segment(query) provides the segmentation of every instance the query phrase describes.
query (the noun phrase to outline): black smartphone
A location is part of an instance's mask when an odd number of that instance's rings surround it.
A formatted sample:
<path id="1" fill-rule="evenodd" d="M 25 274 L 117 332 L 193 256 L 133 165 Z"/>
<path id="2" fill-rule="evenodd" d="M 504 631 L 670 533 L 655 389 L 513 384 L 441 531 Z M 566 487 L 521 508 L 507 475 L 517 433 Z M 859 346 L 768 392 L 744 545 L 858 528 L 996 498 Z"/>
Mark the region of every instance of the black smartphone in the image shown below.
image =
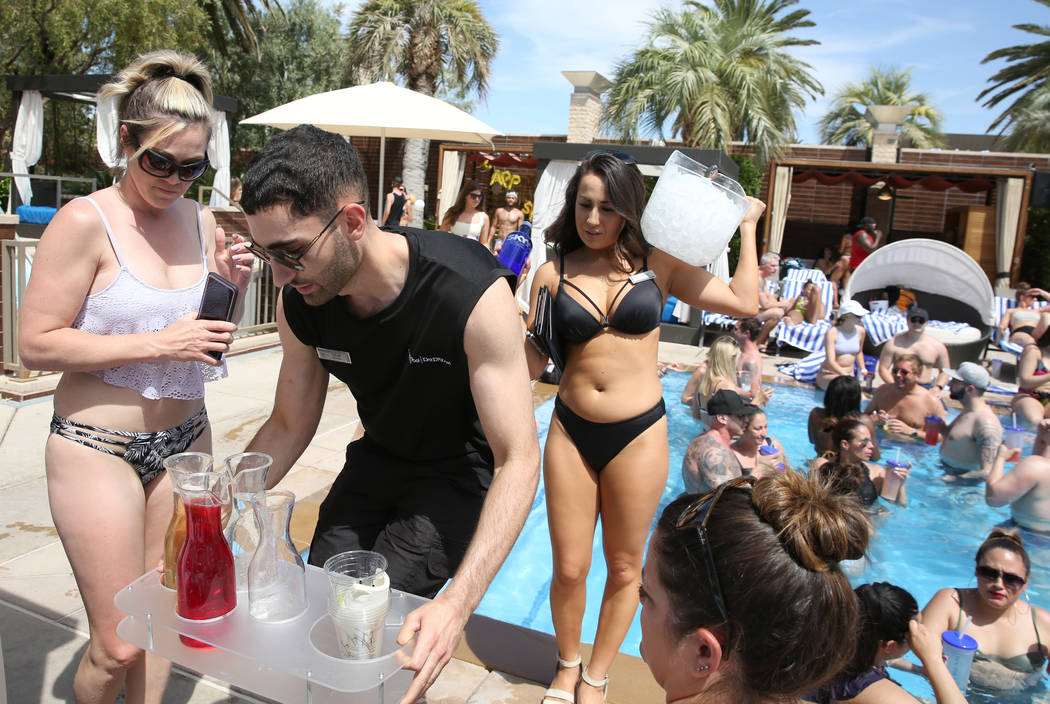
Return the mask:
<path id="1" fill-rule="evenodd" d="M 235 284 L 211 271 L 208 275 L 198 314 L 198 319 L 232 321 L 238 295 L 238 290 Z M 218 361 L 222 358 L 222 353 L 217 351 L 211 351 L 207 353 Z"/>

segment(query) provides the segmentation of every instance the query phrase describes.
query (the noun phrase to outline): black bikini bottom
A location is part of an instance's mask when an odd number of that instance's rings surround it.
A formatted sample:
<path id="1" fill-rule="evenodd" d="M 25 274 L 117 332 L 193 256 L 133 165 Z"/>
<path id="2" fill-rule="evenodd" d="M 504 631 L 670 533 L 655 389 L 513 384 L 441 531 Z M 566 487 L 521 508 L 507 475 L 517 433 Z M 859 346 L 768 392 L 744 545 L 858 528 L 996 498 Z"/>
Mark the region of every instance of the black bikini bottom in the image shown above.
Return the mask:
<path id="1" fill-rule="evenodd" d="M 665 406 L 662 398 L 653 408 L 634 417 L 620 421 L 603 423 L 587 420 L 577 415 L 557 396 L 555 400 L 555 413 L 567 433 L 585 460 L 596 472 L 600 472 L 607 464 L 638 436 L 665 415 Z"/>
<path id="2" fill-rule="evenodd" d="M 1036 325 L 1023 325 L 1013 328 L 1009 335 L 1012 335 L 1018 333 L 1024 333 L 1032 336 L 1036 328 Z"/>

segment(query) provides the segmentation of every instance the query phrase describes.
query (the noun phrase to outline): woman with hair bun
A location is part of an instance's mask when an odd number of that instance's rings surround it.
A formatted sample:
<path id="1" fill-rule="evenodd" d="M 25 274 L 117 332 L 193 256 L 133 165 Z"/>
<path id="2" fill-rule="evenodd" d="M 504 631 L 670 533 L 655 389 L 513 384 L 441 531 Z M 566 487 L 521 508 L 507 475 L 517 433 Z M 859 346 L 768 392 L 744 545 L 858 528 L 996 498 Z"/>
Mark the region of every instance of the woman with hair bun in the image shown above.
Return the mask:
<path id="1" fill-rule="evenodd" d="M 971 686 L 979 690 L 995 693 L 1027 690 L 1039 681 L 1047 664 L 1048 645 L 1042 640 L 1050 637 L 1050 613 L 1021 599 L 1027 587 L 1030 571 L 1030 560 L 1018 532 L 996 527 L 976 552 L 976 588 L 948 588 L 939 590 L 923 610 L 922 622 L 937 633 L 961 629 L 968 619 L 973 619 L 965 632 L 977 640 L 978 645 L 970 675 Z"/>
<path id="2" fill-rule="evenodd" d="M 938 704 L 965 704 L 966 700 L 956 685 L 943 660 L 939 636 L 916 620 L 918 606 L 913 596 L 903 588 L 884 582 L 861 585 L 854 590 L 860 607 L 860 629 L 853 658 L 843 671 L 813 694 L 804 697 L 805 701 L 827 704 L 846 702 L 853 704 L 915 704 L 916 699 L 890 678 L 885 668 L 887 660 L 901 657 L 912 648 L 925 666 L 930 678 Z"/>
<path id="3" fill-rule="evenodd" d="M 650 541 L 641 588 L 641 654 L 669 702 L 731 702 L 767 703 L 791 701 L 843 669 L 849 661 L 860 625 L 856 597 L 838 562 L 862 558 L 870 536 L 870 524 L 854 502 L 790 470 L 755 481 L 750 478 L 733 479 L 707 495 L 682 495 L 665 508 Z"/>
<path id="4" fill-rule="evenodd" d="M 211 433 L 204 405 L 204 382 L 216 378 L 221 363 L 208 353 L 228 351 L 236 325 L 225 321 L 196 320 L 209 270 L 217 272 L 244 290 L 249 279 L 252 256 L 237 235 L 230 250 L 210 211 L 182 196 L 208 168 L 207 150 L 212 121 L 210 74 L 197 59 L 172 51 L 158 51 L 139 57 L 100 90 L 100 97 L 117 101 L 119 152 L 127 163 L 116 184 L 69 203 L 58 212 L 42 236 L 21 310 L 20 355 L 28 368 L 64 371 L 54 395 L 54 414 L 45 452 L 49 505 L 86 608 L 91 640 L 74 677 L 73 694 L 77 704 L 113 703 L 123 687 L 128 704 L 160 703 L 170 666 L 120 639 L 115 628 L 123 616 L 113 605 L 115 592 L 158 564 L 172 507 L 172 488 L 162 464 L 165 457 L 187 450 L 211 452 Z"/>
<path id="5" fill-rule="evenodd" d="M 874 446 L 873 435 L 868 425 L 861 417 L 847 417 L 837 421 L 833 418 L 825 421 L 824 431 L 829 433 L 834 449 L 824 453 L 811 462 L 811 471 L 831 482 L 839 489 L 854 494 L 862 506 L 872 506 L 882 491 L 887 469 L 870 461 Z M 904 506 L 907 502 L 905 486 L 902 482 L 896 501 Z M 910 465 L 893 470 L 905 481 L 910 472 Z"/>

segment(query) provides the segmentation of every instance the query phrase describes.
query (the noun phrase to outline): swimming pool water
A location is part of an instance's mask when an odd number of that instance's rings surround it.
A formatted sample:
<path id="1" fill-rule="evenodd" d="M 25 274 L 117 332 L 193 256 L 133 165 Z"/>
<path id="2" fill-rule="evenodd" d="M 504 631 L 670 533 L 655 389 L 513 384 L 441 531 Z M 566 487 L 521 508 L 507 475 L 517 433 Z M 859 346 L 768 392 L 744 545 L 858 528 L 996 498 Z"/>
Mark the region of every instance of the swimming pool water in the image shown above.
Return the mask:
<path id="1" fill-rule="evenodd" d="M 1008 508 L 990 508 L 984 502 L 984 482 L 946 483 L 938 479 L 944 473 L 937 457 L 937 448 L 915 443 L 894 443 L 879 439 L 884 461 L 897 453 L 914 464 L 907 483 L 909 504 L 905 507 L 879 502 L 888 510 L 885 516 L 876 519 L 876 532 L 869 547 L 869 561 L 849 577 L 854 585 L 885 580 L 909 590 L 922 608 L 939 588 L 975 586 L 973 555 L 992 527 L 1009 521 Z M 478 608 L 478 613 L 553 634 L 548 597 L 552 570 L 544 488 L 541 481 L 526 524 L 515 546 Z M 767 410 L 770 433 L 782 443 L 793 467 L 803 468 L 815 454 L 807 438 L 806 426 L 810 408 L 822 404 L 823 392 L 779 385 Z M 663 379 L 665 401 L 667 406 L 670 447 L 670 475 L 656 515 L 682 491 L 681 465 L 685 450 L 702 426 L 679 401 L 688 373 L 668 373 Z M 1024 539 L 1032 561 L 1032 573 L 1027 593 L 1033 603 L 1050 608 L 1050 539 L 1025 533 Z M 584 640 L 593 639 L 606 573 L 601 548 L 601 527 L 599 523 L 594 539 L 592 567 L 587 581 L 588 597 L 583 626 Z M 891 669 L 891 676 L 914 694 L 932 701 L 932 690 L 924 678 Z M 1045 690 L 1012 698 L 969 695 L 974 702 L 1050 702 Z M 553 406 L 553 398 L 535 409 L 541 447 L 545 440 Z M 620 651 L 637 656 L 641 633 L 637 615 Z M 1031 433 L 1025 453 L 1031 449 Z"/>

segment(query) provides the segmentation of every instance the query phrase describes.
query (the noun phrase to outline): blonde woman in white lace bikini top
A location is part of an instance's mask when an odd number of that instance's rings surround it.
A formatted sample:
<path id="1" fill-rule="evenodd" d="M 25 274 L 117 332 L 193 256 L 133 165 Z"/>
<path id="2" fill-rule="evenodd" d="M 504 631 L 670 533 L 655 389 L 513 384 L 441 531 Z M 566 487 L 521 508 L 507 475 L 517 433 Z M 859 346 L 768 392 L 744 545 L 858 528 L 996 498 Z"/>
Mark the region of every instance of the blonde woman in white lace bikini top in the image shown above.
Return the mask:
<path id="1" fill-rule="evenodd" d="M 112 603 L 116 590 L 156 566 L 163 555 L 164 532 L 172 511 L 171 483 L 161 463 L 166 456 L 184 450 L 211 452 L 211 436 L 204 408 L 204 381 L 221 368 L 206 352 L 227 351 L 236 326 L 229 322 L 196 320 L 207 272 L 216 271 L 245 291 L 253 258 L 237 235 L 229 250 L 211 212 L 182 197 L 194 180 L 207 170 L 206 150 L 210 133 L 211 96 L 206 72 L 195 59 L 170 52 L 159 52 L 141 57 L 101 91 L 103 98 L 115 84 L 119 119 L 119 148 L 128 165 L 117 184 L 66 204 L 55 216 L 37 245 L 30 282 L 21 302 L 20 355 L 28 368 L 64 372 L 54 394 L 54 414 L 45 452 L 49 499 L 54 522 L 75 575 L 88 614 L 91 639 L 72 686 L 77 702 L 111 703 L 125 684 L 128 704 L 158 703 L 168 674 L 165 665 L 147 666 L 142 652 L 118 639 L 115 628 L 121 617 Z M 143 112 L 143 102 L 171 111 L 181 99 L 194 113 Z"/>

